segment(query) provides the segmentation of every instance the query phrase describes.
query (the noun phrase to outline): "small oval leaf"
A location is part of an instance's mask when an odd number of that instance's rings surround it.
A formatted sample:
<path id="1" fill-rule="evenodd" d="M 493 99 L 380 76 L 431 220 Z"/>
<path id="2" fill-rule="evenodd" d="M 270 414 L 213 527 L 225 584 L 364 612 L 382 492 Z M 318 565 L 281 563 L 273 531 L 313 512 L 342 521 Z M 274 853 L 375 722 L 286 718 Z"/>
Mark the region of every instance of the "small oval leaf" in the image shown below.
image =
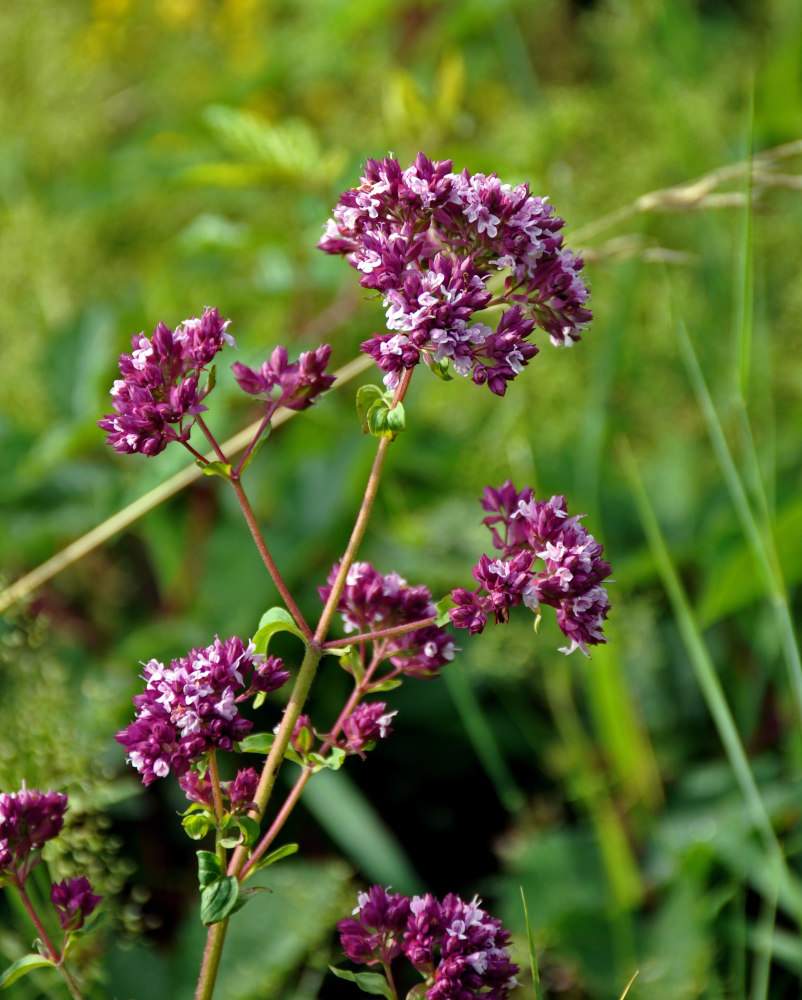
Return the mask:
<path id="1" fill-rule="evenodd" d="M 198 874 L 199 886 L 202 889 L 209 885 L 222 875 L 222 867 L 219 857 L 213 852 L 199 849 L 196 853 L 198 861 Z"/>
<path id="2" fill-rule="evenodd" d="M 239 884 L 236 876 L 221 876 L 204 888 L 201 895 L 201 907 L 200 914 L 203 924 L 207 926 L 225 919 L 232 911 L 237 903 Z"/>

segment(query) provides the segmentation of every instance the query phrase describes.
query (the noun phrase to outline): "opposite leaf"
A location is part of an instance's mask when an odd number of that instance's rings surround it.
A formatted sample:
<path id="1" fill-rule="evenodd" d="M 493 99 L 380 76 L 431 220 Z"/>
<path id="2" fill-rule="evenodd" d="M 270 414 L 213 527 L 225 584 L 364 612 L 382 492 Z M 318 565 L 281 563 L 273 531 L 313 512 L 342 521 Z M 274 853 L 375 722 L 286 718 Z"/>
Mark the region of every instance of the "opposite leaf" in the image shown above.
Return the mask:
<path id="1" fill-rule="evenodd" d="M 238 900 L 239 884 L 236 876 L 221 876 L 204 888 L 201 895 L 201 907 L 200 914 L 203 924 L 207 926 L 225 919 L 235 908 Z"/>
<path id="2" fill-rule="evenodd" d="M 199 887 L 202 889 L 209 885 L 222 875 L 222 868 L 221 861 L 214 852 L 203 850 L 196 851 L 198 862 L 198 875 Z"/>
<path id="3" fill-rule="evenodd" d="M 261 618 L 258 630 L 253 638 L 256 653 L 266 654 L 272 636 L 278 632 L 290 632 L 305 642 L 304 636 L 287 610 L 280 607 L 272 607 Z"/>
<path id="4" fill-rule="evenodd" d="M 5 988 L 32 970 L 46 966 L 55 967 L 55 963 L 51 960 L 43 956 L 35 954 L 29 954 L 17 960 L 0 974 L 0 989 Z"/>

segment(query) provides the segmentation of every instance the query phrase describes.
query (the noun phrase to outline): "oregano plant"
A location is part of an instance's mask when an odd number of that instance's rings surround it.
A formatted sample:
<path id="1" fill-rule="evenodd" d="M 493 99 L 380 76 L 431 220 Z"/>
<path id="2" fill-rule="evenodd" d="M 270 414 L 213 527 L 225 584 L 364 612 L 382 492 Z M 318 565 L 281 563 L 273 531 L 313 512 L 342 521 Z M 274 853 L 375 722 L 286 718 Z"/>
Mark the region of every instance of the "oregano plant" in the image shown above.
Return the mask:
<path id="1" fill-rule="evenodd" d="M 199 918 L 208 930 L 198 978 L 196 1000 L 212 998 L 229 922 L 261 887 L 249 884 L 251 875 L 299 850 L 298 844 L 280 842 L 280 832 L 307 784 L 321 769 L 340 769 L 350 756 L 366 757 L 399 726 L 391 692 L 405 681 L 433 681 L 458 654 L 454 629 L 480 634 L 490 619 L 502 624 L 519 605 L 538 619 L 543 605 L 553 607 L 569 653 L 604 642 L 603 625 L 609 609 L 602 547 L 568 511 L 565 496 L 537 499 L 532 489 L 507 482 L 486 488 L 480 501 L 494 554 L 481 554 L 472 570 L 475 587 L 458 586 L 438 601 L 424 583 L 410 583 L 389 567 L 376 567 L 358 558 L 392 444 L 412 417 L 403 407 L 412 378 L 425 366 L 439 379 L 466 378 L 500 398 L 540 350 L 532 338 L 541 329 L 556 346 L 572 346 L 591 320 L 581 259 L 562 245 L 563 221 L 544 199 L 491 175 L 456 173 L 450 161 L 431 161 L 421 154 L 406 169 L 395 159 L 369 160 L 358 186 L 342 194 L 319 245 L 324 252 L 343 256 L 385 309 L 385 328 L 360 345 L 381 369 L 383 383 L 363 386 L 356 395 L 357 421 L 343 433 L 363 432 L 376 440 L 375 457 L 347 546 L 319 588 L 320 608 L 301 607 L 271 553 L 269 528 L 259 525 L 246 489 L 246 473 L 280 408 L 299 411 L 320 403 L 334 382 L 327 343 L 291 361 L 285 346 L 275 346 L 260 368 L 231 364 L 235 383 L 262 407 L 262 420 L 238 462 L 225 452 L 207 419 L 209 398 L 216 384 L 218 355 L 236 348 L 230 321 L 213 308 L 172 328 L 160 322 L 151 336 L 135 335 L 112 389 L 112 411 L 98 422 L 117 452 L 155 457 L 168 447 L 184 447 L 205 472 L 232 488 L 280 603 L 268 607 L 248 637 L 225 636 L 225 622 L 213 622 L 207 645 L 144 663 L 132 721 L 115 737 L 144 784 L 176 781 L 188 801 L 180 820 L 188 837 L 197 842 Z M 374 886 L 358 895 L 356 909 L 338 924 L 345 957 L 374 971 L 333 970 L 363 990 L 397 1000 L 397 963 L 407 962 L 421 977 L 409 996 L 440 1000 L 476 997 L 504 1000 L 517 982 L 508 933 L 474 898 L 395 895 L 389 887 Z M 69 970 L 69 947 L 101 902 L 84 876 L 52 885 L 52 913 L 43 918 L 26 892 L 26 880 L 40 859 L 42 845 L 59 834 L 68 798 L 23 787 L 0 796 L 0 877 L 19 896 L 39 935 L 36 950 L 3 972 L 0 985 L 7 986 L 36 967 L 56 966 L 72 996 L 81 997 L 80 984 Z M 313 720 L 305 709 L 323 657 L 334 657 L 352 681 L 337 717 Z M 251 755 L 254 763 L 222 781 L 220 758 L 231 753 Z M 276 656 L 270 643 L 281 632 L 298 644 L 293 659 Z M 289 793 L 278 794 L 276 776 L 285 764 L 296 770 Z M 44 926 L 56 918 L 64 936 L 56 943 Z M 286 691 L 281 715 L 266 695 Z M 337 616 L 343 624 L 343 637 L 330 635 Z M 240 712 L 247 703 L 258 723 Z"/>

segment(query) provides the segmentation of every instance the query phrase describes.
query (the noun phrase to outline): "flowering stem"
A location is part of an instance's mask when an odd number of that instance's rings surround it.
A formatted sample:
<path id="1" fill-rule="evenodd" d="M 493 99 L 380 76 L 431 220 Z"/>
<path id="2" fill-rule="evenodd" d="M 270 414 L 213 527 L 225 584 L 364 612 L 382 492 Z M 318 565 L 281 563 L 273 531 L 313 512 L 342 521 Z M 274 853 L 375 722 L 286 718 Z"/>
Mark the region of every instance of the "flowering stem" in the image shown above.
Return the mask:
<path id="1" fill-rule="evenodd" d="M 306 622 L 281 575 L 276 564 L 269 551 L 239 477 L 232 473 L 231 483 L 241 507 L 255 544 L 269 573 L 285 604 L 299 628 L 307 639 L 312 639 L 312 630 Z"/>
<path id="2" fill-rule="evenodd" d="M 274 411 L 270 410 L 260 424 L 253 438 L 247 447 L 234 473 L 238 479 L 246 465 L 253 450 L 261 438 L 266 428 L 270 426 L 271 419 Z"/>
<path id="3" fill-rule="evenodd" d="M 280 831 L 298 800 L 303 789 L 314 772 L 311 768 L 305 767 L 290 792 L 270 827 L 253 851 L 249 859 L 242 869 L 240 879 L 244 881 L 255 865 L 263 855 Z"/>
<path id="4" fill-rule="evenodd" d="M 209 774 L 211 778 L 213 801 L 216 822 L 219 827 L 224 812 L 220 784 L 219 771 L 216 760 L 216 753 L 213 748 L 208 754 Z"/>
<path id="5" fill-rule="evenodd" d="M 25 908 L 33 923 L 48 953 L 48 957 L 53 961 L 71 994 L 75 1000 L 83 1000 L 82 995 L 70 973 L 62 963 L 62 958 L 54 946 L 42 924 L 22 883 L 20 882 L 15 885 Z"/>
<path id="6" fill-rule="evenodd" d="M 262 536 L 238 476 L 232 476 L 232 483 L 257 547 L 293 618 L 308 638 L 306 651 L 280 726 L 266 760 L 254 798 L 257 809 L 254 815 L 264 815 L 287 747 L 297 720 L 302 710 L 324 651 L 323 646 L 349 571 L 364 536 L 377 493 L 391 438 L 381 437 L 361 506 L 336 578 L 313 635 L 279 575 Z M 210 926 L 205 949 L 195 1000 L 211 1000 L 218 971 L 228 922 L 228 918 Z M 241 845 L 235 849 L 227 873 L 241 878 L 248 859 L 247 849 Z M 394 395 L 394 405 L 403 400 L 413 374 L 411 369 L 405 373 Z"/>
<path id="7" fill-rule="evenodd" d="M 366 642 L 411 632 L 432 624 L 436 623 L 437 619 L 436 615 L 421 620 L 355 636 L 332 640 L 323 643 L 323 649 L 333 649 Z"/>
<path id="8" fill-rule="evenodd" d="M 223 451 L 199 414 L 195 416 L 195 422 L 210 443 L 221 462 L 228 464 L 227 457 Z"/>
<path id="9" fill-rule="evenodd" d="M 390 964 L 382 960 L 381 964 L 389 987 L 393 998 L 393 1000 L 397 1000 L 398 995 L 396 986 L 395 985 Z"/>

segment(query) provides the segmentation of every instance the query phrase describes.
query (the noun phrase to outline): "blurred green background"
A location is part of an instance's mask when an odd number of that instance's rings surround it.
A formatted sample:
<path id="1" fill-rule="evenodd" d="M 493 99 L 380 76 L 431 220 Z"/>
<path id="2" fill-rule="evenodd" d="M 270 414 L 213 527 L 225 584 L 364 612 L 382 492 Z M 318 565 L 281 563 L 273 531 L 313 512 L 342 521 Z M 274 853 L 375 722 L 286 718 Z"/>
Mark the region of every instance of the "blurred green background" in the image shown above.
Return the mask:
<path id="1" fill-rule="evenodd" d="M 802 148 L 766 152 L 802 137 L 802 6 L 795 0 L 420 0 L 6 0 L 0 7 L 0 367 L 2 371 L 0 564 L 6 585 L 187 464 L 179 450 L 150 459 L 112 454 L 96 424 L 130 335 L 216 307 L 232 319 L 241 361 L 257 365 L 278 341 L 296 352 L 329 340 L 339 366 L 384 322 L 380 304 L 363 298 L 352 269 L 314 247 L 340 191 L 355 184 L 365 157 L 430 155 L 546 193 L 567 223 L 566 244 L 586 253 L 595 323 L 572 351 L 543 350 L 502 399 L 459 379 L 444 385 L 422 369 L 408 395 L 408 431 L 395 442 L 363 556 L 441 594 L 470 582 L 470 567 L 489 546 L 478 502 L 483 487 L 506 479 L 567 497 L 614 564 L 609 641 L 588 660 L 562 657 L 553 621 L 534 636 L 528 614 L 469 641 L 443 679 L 395 691 L 396 733 L 365 762 L 312 782 L 287 836 L 301 841 L 301 858 L 270 870 L 271 889 L 233 921 L 220 998 L 343 996 L 344 985 L 325 972 L 338 958 L 332 929 L 365 879 L 412 891 L 479 893 L 524 943 L 520 888 L 525 892 L 547 995 L 568 1000 L 618 997 L 637 968 L 632 998 L 797 998 L 802 971 L 801 675 L 791 620 L 802 571 L 800 261 Z M 6 612 L 0 656 L 0 788 L 63 785 L 73 794 L 73 820 L 53 869 L 90 871 L 113 902 L 91 995 L 157 999 L 191 995 L 202 944 L 191 850 L 174 815 L 182 802 L 163 782 L 143 793 L 110 736 L 129 721 L 141 659 L 175 657 L 219 634 L 249 634 L 275 598 L 225 484 L 207 480 L 188 487 Z M 275 433 L 249 471 L 247 485 L 277 560 L 310 619 L 317 608 L 316 589 L 343 548 L 374 452 L 359 432 L 350 384 Z M 221 364 L 209 422 L 222 438 L 255 418 Z M 322 729 L 335 717 L 346 681 L 331 661 L 311 706 Z M 0 916 L 0 952 L 11 961 L 29 946 L 6 898 Z M 43 975 L 15 985 L 19 997 L 61 996 L 59 982 Z M 670 189 L 747 158 L 758 153 L 753 172 L 735 168 L 697 186 Z"/>

